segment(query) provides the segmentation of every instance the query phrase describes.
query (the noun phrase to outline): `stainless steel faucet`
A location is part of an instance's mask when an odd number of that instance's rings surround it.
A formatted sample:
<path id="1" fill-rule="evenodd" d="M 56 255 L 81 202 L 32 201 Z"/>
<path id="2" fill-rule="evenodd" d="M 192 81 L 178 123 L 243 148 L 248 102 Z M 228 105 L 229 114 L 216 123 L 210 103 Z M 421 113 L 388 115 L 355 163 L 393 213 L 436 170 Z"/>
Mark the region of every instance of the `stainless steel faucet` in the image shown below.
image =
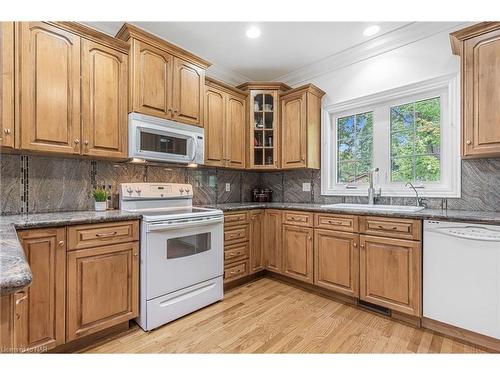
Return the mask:
<path id="1" fill-rule="evenodd" d="M 424 198 L 419 198 L 418 192 L 417 190 L 411 182 L 407 182 L 405 185 L 405 187 L 410 187 L 414 190 L 416 197 L 415 196 L 416 202 L 416 206 L 420 206 L 427 207 L 427 204 L 425 203 L 426 199 Z"/>
<path id="2" fill-rule="evenodd" d="M 379 171 L 379 168 L 373 168 L 370 172 L 370 179 L 369 183 L 370 183 L 368 190 L 368 204 L 373 205 L 374 205 L 375 201 L 375 199 L 380 197 L 381 193 L 381 189 L 379 188 L 377 192 L 373 185 L 374 177 L 374 173 Z"/>

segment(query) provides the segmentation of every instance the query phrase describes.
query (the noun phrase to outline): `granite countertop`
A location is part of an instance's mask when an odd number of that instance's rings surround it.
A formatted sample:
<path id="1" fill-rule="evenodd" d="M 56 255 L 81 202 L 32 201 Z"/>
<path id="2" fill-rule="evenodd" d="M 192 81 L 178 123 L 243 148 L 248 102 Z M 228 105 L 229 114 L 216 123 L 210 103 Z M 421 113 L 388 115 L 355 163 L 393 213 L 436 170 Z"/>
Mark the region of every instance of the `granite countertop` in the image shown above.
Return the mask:
<path id="1" fill-rule="evenodd" d="M 29 285 L 32 280 L 32 275 L 16 232 L 17 230 L 47 227 L 63 226 L 77 224 L 99 223 L 102 222 L 140 219 L 141 215 L 133 213 L 116 210 L 101 212 L 89 211 L 67 212 L 35 214 L 22 215 L 0 216 L 0 296 L 11 294 Z"/>
<path id="2" fill-rule="evenodd" d="M 326 207 L 322 204 L 302 203 L 275 203 L 277 202 L 263 203 L 248 202 L 246 203 L 231 203 L 208 206 L 206 207 L 215 207 L 225 212 L 248 209 L 259 209 L 267 208 L 308 211 L 332 213 L 395 217 L 415 219 L 456 221 L 489 224 L 500 224 L 500 212 L 488 211 L 473 211 L 424 209 L 418 212 L 406 212 L 372 211 L 368 212 L 363 210 L 343 209 L 332 207 Z"/>

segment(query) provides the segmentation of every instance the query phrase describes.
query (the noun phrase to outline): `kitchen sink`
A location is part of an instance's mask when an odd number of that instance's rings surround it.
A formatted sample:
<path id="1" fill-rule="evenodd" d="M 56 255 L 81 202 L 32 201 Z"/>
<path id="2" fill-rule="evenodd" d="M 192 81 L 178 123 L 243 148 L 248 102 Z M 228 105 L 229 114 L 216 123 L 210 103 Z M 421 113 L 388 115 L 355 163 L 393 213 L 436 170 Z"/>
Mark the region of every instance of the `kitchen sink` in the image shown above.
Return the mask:
<path id="1" fill-rule="evenodd" d="M 340 209 L 357 210 L 362 211 L 375 211 L 398 212 L 418 212 L 424 209 L 426 207 L 414 206 L 388 205 L 381 205 L 357 204 L 340 203 L 336 204 L 321 205 L 321 207 L 325 208 Z"/>

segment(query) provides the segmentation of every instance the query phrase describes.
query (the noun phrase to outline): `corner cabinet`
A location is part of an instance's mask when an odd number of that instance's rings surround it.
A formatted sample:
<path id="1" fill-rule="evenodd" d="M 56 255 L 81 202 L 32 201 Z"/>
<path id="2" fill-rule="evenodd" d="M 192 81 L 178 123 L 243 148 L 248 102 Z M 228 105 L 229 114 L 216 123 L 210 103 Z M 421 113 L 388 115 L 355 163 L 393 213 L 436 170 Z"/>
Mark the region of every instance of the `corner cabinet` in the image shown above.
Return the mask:
<path id="1" fill-rule="evenodd" d="M 455 32 L 450 34 L 453 53 L 461 57 L 462 85 L 461 89 L 462 119 L 462 157 L 487 157 L 500 156 L 500 22 L 483 22 Z"/>
<path id="2" fill-rule="evenodd" d="M 325 93 L 313 85 L 307 85 L 295 89 L 288 92 L 281 97 L 281 130 L 282 134 L 281 139 L 282 143 L 281 148 L 281 161 L 283 169 L 304 168 L 320 169 L 321 115 L 321 98 Z"/>
<path id="3" fill-rule="evenodd" d="M 0 82 L 0 146 L 11 148 L 15 147 L 14 97 L 15 97 L 14 85 L 15 53 L 14 55 L 15 33 L 15 26 L 14 22 L 0 22 L 0 74 L 2 78 Z"/>
<path id="4" fill-rule="evenodd" d="M 265 268 L 277 273 L 282 273 L 283 262 L 282 255 L 282 214 L 281 210 L 275 210 L 265 209 L 264 226 L 264 241 L 265 263 Z"/>
<path id="5" fill-rule="evenodd" d="M 249 240 L 250 254 L 249 258 L 250 266 L 250 274 L 263 270 L 265 265 L 264 252 L 264 241 L 265 219 L 264 210 L 253 210 L 249 212 L 250 223 L 249 230 Z"/>
<path id="6" fill-rule="evenodd" d="M 222 83 L 211 79 L 207 79 L 205 89 L 205 165 L 233 168 L 246 168 L 246 94 L 239 90 L 233 89 Z"/>
<path id="7" fill-rule="evenodd" d="M 82 25 L 71 22 L 19 22 L 16 28 L 18 44 L 20 94 L 19 115 L 20 148 L 24 150 L 58 153 L 97 156 L 105 158 L 122 159 L 127 158 L 127 111 L 126 104 L 128 57 L 129 46 L 125 43 Z"/>
<path id="8" fill-rule="evenodd" d="M 130 43 L 132 49 L 130 63 L 129 112 L 136 112 L 173 120 L 192 125 L 204 126 L 204 100 L 205 70 L 210 66 L 208 62 L 170 43 L 129 24 L 125 23 L 118 33 L 116 37 Z"/>

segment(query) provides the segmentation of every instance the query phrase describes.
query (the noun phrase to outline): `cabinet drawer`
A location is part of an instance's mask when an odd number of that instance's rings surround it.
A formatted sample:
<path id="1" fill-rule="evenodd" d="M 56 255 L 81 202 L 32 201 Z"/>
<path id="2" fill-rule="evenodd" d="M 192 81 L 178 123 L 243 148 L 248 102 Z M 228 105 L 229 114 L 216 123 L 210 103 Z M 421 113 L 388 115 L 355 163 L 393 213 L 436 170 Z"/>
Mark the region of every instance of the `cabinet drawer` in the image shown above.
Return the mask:
<path id="1" fill-rule="evenodd" d="M 342 215 L 324 214 L 320 213 L 315 215 L 315 227 L 323 229 L 328 229 L 340 231 L 353 232 L 358 232 L 358 217 L 353 215 Z"/>
<path id="2" fill-rule="evenodd" d="M 421 240 L 421 221 L 408 219 L 375 217 L 360 217 L 360 232 L 366 234 L 414 240 Z"/>
<path id="3" fill-rule="evenodd" d="M 224 244 L 226 245 L 230 244 L 243 242 L 248 241 L 249 237 L 248 229 L 248 225 L 244 225 L 244 226 L 235 227 L 233 228 L 229 228 L 224 231 Z"/>
<path id="4" fill-rule="evenodd" d="M 225 227 L 238 225 L 244 224 L 248 222 L 248 212 L 246 211 L 242 211 L 244 212 L 240 212 L 225 214 L 224 217 L 224 225 Z"/>
<path id="5" fill-rule="evenodd" d="M 313 224 L 313 215 L 312 213 L 296 211 L 285 211 L 283 214 L 283 224 L 289 224 L 301 226 L 311 227 Z"/>
<path id="6" fill-rule="evenodd" d="M 225 268 L 224 273 L 224 282 L 232 281 L 237 279 L 248 275 L 249 261 L 245 261 L 241 263 L 236 265 L 232 265 L 228 267 Z"/>
<path id="7" fill-rule="evenodd" d="M 136 241 L 139 239 L 139 225 L 138 221 L 123 221 L 125 222 L 104 223 L 96 224 L 71 226 L 67 227 L 68 246 L 68 250 L 75 250 L 94 247 L 98 246 Z"/>
<path id="8" fill-rule="evenodd" d="M 243 243 L 224 247 L 224 262 L 227 263 L 232 263 L 236 261 L 243 260 L 245 260 L 249 255 L 249 245 L 248 241 Z"/>

